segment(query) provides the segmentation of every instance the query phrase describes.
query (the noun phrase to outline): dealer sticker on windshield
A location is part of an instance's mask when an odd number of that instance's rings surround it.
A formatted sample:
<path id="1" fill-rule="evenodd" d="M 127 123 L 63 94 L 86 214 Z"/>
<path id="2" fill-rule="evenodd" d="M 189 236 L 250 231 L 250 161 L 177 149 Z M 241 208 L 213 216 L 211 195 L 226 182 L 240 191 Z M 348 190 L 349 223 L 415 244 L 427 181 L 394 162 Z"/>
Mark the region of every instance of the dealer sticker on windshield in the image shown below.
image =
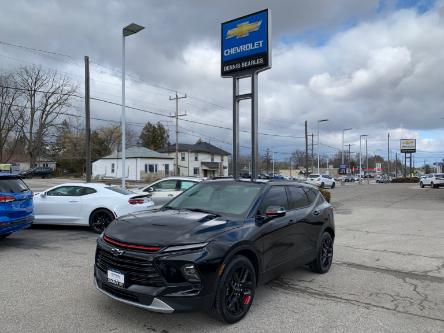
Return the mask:
<path id="1" fill-rule="evenodd" d="M 124 283 L 124 274 L 122 274 L 118 272 L 112 270 L 108 270 L 107 273 L 108 282 L 117 285 L 121 287 L 123 287 Z"/>

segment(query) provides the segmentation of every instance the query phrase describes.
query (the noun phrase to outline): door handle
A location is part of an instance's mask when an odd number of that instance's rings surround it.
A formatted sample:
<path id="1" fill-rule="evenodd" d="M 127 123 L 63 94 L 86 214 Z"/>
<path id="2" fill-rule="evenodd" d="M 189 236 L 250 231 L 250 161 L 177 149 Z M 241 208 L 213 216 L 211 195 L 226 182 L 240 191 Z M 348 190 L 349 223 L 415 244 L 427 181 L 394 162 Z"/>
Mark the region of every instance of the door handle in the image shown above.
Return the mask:
<path id="1" fill-rule="evenodd" d="M 175 195 L 171 194 L 168 194 L 168 197 L 173 197 Z"/>
<path id="2" fill-rule="evenodd" d="M 320 215 L 321 211 L 320 213 L 320 210 L 316 209 L 313 213 L 313 215 L 317 216 Z"/>
<path id="3" fill-rule="evenodd" d="M 68 201 L 71 203 L 77 203 L 80 201 L 73 200 Z"/>

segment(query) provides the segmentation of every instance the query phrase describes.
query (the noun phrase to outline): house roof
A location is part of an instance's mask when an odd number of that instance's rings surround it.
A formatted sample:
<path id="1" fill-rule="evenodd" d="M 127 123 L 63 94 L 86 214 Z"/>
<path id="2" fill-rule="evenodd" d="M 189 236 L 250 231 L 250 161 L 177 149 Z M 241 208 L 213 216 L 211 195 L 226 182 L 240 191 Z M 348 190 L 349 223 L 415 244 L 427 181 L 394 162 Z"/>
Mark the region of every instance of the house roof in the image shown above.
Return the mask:
<path id="1" fill-rule="evenodd" d="M 167 159 L 171 159 L 174 157 L 171 157 L 166 154 L 157 152 L 144 147 L 131 147 L 127 149 L 126 150 L 126 159 L 131 158 L 152 158 Z M 117 159 L 121 158 L 121 151 L 114 151 L 113 153 L 109 155 L 102 158 L 103 159 Z"/>
<path id="2" fill-rule="evenodd" d="M 211 144 L 206 142 L 198 142 L 194 144 L 179 144 L 179 151 L 182 152 L 200 152 L 219 155 L 223 155 L 225 156 L 230 155 L 230 153 Z M 176 147 L 174 143 L 164 148 L 157 150 L 162 153 L 170 153 L 175 152 Z"/>

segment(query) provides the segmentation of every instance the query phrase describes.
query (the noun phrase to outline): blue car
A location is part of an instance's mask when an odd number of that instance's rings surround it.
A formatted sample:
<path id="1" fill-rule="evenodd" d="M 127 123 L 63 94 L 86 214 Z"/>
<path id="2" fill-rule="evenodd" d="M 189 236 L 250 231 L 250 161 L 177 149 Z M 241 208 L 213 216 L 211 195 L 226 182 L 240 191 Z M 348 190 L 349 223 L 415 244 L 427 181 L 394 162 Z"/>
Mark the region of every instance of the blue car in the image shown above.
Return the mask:
<path id="1" fill-rule="evenodd" d="M 7 237 L 12 233 L 29 227 L 34 220 L 33 209 L 33 195 L 31 191 L 19 176 L 6 173 L 0 173 L 0 239 Z"/>

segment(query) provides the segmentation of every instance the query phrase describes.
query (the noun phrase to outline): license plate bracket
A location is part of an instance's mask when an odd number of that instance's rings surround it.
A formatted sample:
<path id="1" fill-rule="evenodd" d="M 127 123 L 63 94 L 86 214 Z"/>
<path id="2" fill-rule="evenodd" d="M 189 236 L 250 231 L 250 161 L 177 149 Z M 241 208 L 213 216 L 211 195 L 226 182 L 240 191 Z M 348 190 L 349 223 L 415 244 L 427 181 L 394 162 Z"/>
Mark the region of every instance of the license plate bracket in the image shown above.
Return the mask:
<path id="1" fill-rule="evenodd" d="M 107 274 L 107 278 L 108 282 L 114 285 L 116 285 L 120 287 L 123 287 L 125 283 L 125 275 L 118 271 L 108 269 Z"/>

